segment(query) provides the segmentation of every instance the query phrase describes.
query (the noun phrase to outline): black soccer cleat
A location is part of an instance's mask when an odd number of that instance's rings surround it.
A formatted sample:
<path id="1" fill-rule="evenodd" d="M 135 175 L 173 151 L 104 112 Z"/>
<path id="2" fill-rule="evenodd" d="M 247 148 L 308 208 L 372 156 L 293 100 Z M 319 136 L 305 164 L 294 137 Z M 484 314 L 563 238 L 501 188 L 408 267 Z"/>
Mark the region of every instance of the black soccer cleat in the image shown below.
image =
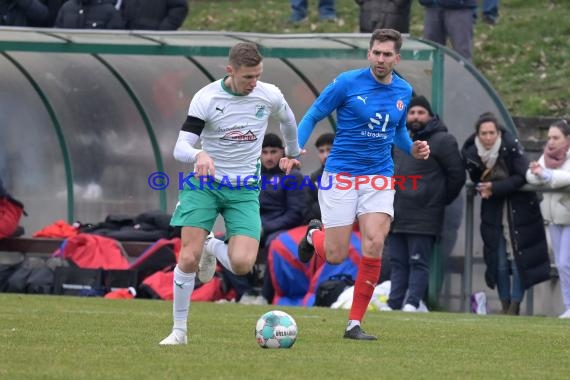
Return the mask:
<path id="1" fill-rule="evenodd" d="M 376 336 L 367 334 L 363 331 L 359 325 L 355 325 L 352 329 L 345 331 L 344 336 L 345 339 L 362 340 L 375 340 L 379 339 Z"/>
<path id="2" fill-rule="evenodd" d="M 312 229 L 317 229 L 322 231 L 323 225 L 321 221 L 317 219 L 314 219 L 309 222 L 305 236 L 303 237 L 298 246 L 298 256 L 301 262 L 305 263 L 309 262 L 315 253 L 314 248 L 308 241 L 307 239 L 309 231 L 314 230 Z"/>

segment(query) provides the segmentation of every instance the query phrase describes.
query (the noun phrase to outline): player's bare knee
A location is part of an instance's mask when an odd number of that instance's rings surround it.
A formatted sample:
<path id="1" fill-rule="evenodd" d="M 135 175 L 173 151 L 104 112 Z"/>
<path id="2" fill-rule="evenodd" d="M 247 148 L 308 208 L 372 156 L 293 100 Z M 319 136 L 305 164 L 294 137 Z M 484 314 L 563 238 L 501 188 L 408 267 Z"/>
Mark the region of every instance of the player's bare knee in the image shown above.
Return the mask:
<path id="1" fill-rule="evenodd" d="M 187 273 L 193 273 L 197 271 L 199 259 L 200 252 L 194 252 L 190 249 L 185 249 L 183 248 L 180 253 L 180 256 L 178 262 L 178 266 L 182 272 Z"/>
<path id="2" fill-rule="evenodd" d="M 377 237 L 375 238 L 369 238 L 365 239 L 361 242 L 362 250 L 367 256 L 374 257 L 381 255 L 384 247 L 384 239 L 381 237 Z"/>
<path id="3" fill-rule="evenodd" d="M 246 261 L 241 261 L 239 262 L 232 262 L 232 269 L 234 274 L 239 275 L 244 275 L 248 274 L 251 270 L 253 266 L 253 265 Z"/>
<path id="4" fill-rule="evenodd" d="M 326 256 L 327 260 L 327 262 L 334 265 L 341 264 L 345 259 L 347 255 L 343 253 L 341 249 L 333 249 L 331 250 L 327 250 Z"/>

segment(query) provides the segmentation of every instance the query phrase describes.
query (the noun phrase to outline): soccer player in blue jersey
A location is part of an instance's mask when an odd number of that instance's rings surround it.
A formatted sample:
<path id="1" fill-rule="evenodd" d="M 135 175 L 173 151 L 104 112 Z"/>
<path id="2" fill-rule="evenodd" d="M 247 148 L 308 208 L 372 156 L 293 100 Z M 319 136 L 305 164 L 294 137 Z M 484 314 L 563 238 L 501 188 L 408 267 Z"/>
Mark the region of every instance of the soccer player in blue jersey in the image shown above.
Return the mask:
<path id="1" fill-rule="evenodd" d="M 358 221 L 361 234 L 363 256 L 360 262 L 355 284 L 354 297 L 344 338 L 363 340 L 377 340 L 375 336 L 366 334 L 361 328 L 360 324 L 366 311 L 376 284 L 379 279 L 383 246 L 394 214 L 393 209 L 394 190 L 389 185 L 382 191 L 374 181 L 374 177 L 390 178 L 394 171 L 391 149 L 393 144 L 417 159 L 427 159 L 430 153 L 427 141 L 411 141 L 406 128 L 407 107 L 413 91 L 409 83 L 393 72 L 393 68 L 400 60 L 400 51 L 403 41 L 400 33 L 391 29 L 378 29 L 372 34 L 368 52 L 369 67 L 342 73 L 326 87 L 302 119 L 299 126 L 299 144 L 303 148 L 317 122 L 337 110 L 337 129 L 332 150 L 326 162 L 318 197 L 323 221 L 314 220 L 309 223 L 306 235 L 299 245 L 299 259 L 307 263 L 315 253 L 332 264 L 341 263 L 348 256 L 350 238 L 355 217 Z"/>

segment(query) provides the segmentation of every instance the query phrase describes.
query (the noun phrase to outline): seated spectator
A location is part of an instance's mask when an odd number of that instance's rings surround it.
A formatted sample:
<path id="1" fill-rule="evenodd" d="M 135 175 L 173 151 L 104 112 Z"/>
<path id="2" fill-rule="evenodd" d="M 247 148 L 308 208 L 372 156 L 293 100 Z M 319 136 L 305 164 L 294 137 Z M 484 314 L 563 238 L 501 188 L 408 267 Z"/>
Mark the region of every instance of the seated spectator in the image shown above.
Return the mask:
<path id="1" fill-rule="evenodd" d="M 269 132 L 264 138 L 262 145 L 261 168 L 262 180 L 260 184 L 261 188 L 259 199 L 262 230 L 260 241 L 260 250 L 261 262 L 265 263 L 269 245 L 273 239 L 282 232 L 301 225 L 303 221 L 303 210 L 305 206 L 304 191 L 295 190 L 300 185 L 303 179 L 301 172 L 295 169 L 287 176 L 279 167 L 279 161 L 284 155 L 284 146 L 280 137 Z M 228 276 L 232 285 L 235 289 L 239 300 L 243 303 L 265 303 L 273 298 L 270 280 L 264 275 L 264 286 L 263 295 L 265 300 L 261 299 L 259 294 L 255 294 L 252 276 L 238 276 L 228 272 L 223 273 Z"/>
<path id="2" fill-rule="evenodd" d="M 124 29 L 124 23 L 120 13 L 115 7 L 115 0 L 67 0 L 60 9 L 57 16 L 55 24 L 55 28 L 84 29 Z"/>
<path id="3" fill-rule="evenodd" d="M 34 26 L 46 22 L 49 17 L 48 8 L 44 0 L 0 0 L 0 26 L 19 26 L 23 27 L 28 26 Z"/>
<path id="4" fill-rule="evenodd" d="M 187 0 L 121 0 L 120 8 L 125 22 L 125 29 L 142 30 L 177 30 L 183 23 L 188 13 L 188 5 Z"/>
<path id="5" fill-rule="evenodd" d="M 25 213 L 23 204 L 10 195 L 3 185 L 2 179 L 0 177 L 0 239 L 22 234 L 22 231 L 17 235 L 18 226 L 21 216 Z"/>
<path id="6" fill-rule="evenodd" d="M 335 137 L 333 133 L 325 133 L 318 137 L 315 143 L 315 146 L 318 151 L 318 156 L 321 162 L 321 167 L 310 175 L 311 182 L 315 186 L 312 188 L 308 186 L 304 188 L 306 190 L 305 199 L 307 203 L 305 213 L 304 224 L 308 224 L 311 219 L 321 219 L 321 214 L 318 199 L 318 191 L 319 185 L 324 169 L 324 165 L 328 156 L 330 153 Z"/>

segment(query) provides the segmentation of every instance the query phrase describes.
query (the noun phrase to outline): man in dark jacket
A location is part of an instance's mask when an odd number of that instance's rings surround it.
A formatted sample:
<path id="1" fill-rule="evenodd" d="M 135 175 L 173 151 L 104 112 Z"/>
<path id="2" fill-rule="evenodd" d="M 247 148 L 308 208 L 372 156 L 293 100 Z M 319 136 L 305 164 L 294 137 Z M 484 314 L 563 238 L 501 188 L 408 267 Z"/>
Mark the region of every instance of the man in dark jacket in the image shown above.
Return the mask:
<path id="1" fill-rule="evenodd" d="M 121 11 L 126 24 L 126 29 L 141 30 L 177 30 L 183 23 L 188 13 L 188 5 L 187 0 L 122 0 Z"/>
<path id="2" fill-rule="evenodd" d="M 49 15 L 48 8 L 44 0 L 0 0 L 0 26 L 35 26 L 44 22 L 48 19 Z"/>
<path id="3" fill-rule="evenodd" d="M 388 302 L 389 308 L 412 312 L 416 312 L 426 292 L 429 278 L 429 259 L 436 239 L 440 236 L 444 217 L 445 207 L 457 197 L 465 182 L 466 175 L 456 139 L 450 134 L 442 121 L 433 113 L 430 104 L 424 96 L 418 96 L 412 99 L 408 108 L 407 125 L 413 140 L 426 140 L 432 152 L 427 160 L 416 160 L 396 148 L 394 152 L 395 176 L 421 176 L 416 183 L 416 189 L 412 188 L 410 181 L 406 181 L 404 188 L 397 186 L 394 203 L 395 216 L 388 240 L 388 252 L 391 269 L 391 290 Z M 406 303 L 402 309 L 406 291 L 408 291 Z"/>
<path id="4" fill-rule="evenodd" d="M 86 29 L 124 29 L 124 24 L 120 12 L 116 9 L 114 4 L 115 0 L 67 0 L 59 10 L 55 23 L 55 28 Z"/>

